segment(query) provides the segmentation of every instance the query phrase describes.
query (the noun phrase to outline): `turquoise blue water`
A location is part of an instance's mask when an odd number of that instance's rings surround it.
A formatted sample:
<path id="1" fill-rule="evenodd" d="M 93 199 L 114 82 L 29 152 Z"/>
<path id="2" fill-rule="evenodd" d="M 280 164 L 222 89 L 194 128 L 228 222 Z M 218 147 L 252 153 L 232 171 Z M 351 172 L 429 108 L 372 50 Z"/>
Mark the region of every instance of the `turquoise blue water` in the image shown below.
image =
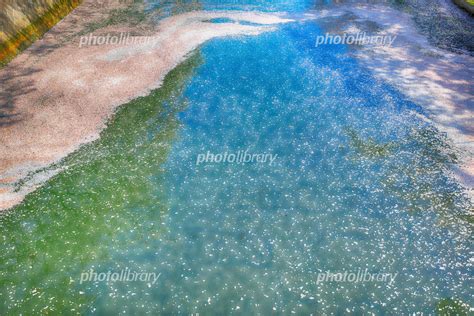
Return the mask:
<path id="1" fill-rule="evenodd" d="M 162 1 L 146 1 L 148 9 L 149 11 L 159 10 L 159 13 L 163 16 L 179 12 L 187 11 L 195 9 L 206 10 L 249 10 L 268 11 L 297 12 L 299 13 L 314 8 L 317 1 L 311 0 L 296 0 L 298 1 L 282 0 L 271 1 L 267 0 L 228 0 L 224 1 L 220 0 L 208 0 L 204 1 L 190 0 L 179 1 L 171 0 L 164 0 Z M 331 0 L 323 3 L 326 4 L 330 4 Z"/>
<path id="2" fill-rule="evenodd" d="M 467 205 L 459 193 L 457 186 L 442 170 L 449 159 L 441 136 L 416 115 L 422 111 L 389 87 L 375 80 L 350 57 L 346 47 L 334 45 L 314 48 L 314 38 L 324 32 L 312 22 L 284 26 L 278 32 L 265 34 L 255 38 L 216 40 L 202 48 L 205 61 L 183 94 L 190 104 L 188 110 L 179 114 L 183 126 L 165 165 L 170 209 L 167 226 L 172 228 L 157 250 L 156 259 L 173 280 L 184 278 L 157 291 L 163 295 L 178 296 L 184 311 L 207 312 L 277 313 L 382 312 L 433 312 L 438 300 L 445 297 L 457 297 L 469 302 L 472 271 L 468 262 L 472 245 L 467 222 L 460 217 Z M 316 284 L 318 271 L 355 271 L 366 268 L 373 272 L 399 272 L 393 285 L 337 283 Z M 196 164 L 197 154 L 204 153 L 236 152 L 243 149 L 253 152 L 279 154 L 275 165 Z M 164 310 L 172 311 L 176 305 L 171 301 Z"/>
<path id="3" fill-rule="evenodd" d="M 187 65 L 172 73 L 163 89 L 124 106 L 98 140 L 62 162 L 68 168 L 26 199 L 24 203 L 0 221 L 1 253 L 0 310 L 8 314 L 51 312 L 109 315 L 116 314 L 212 315 L 235 314 L 289 315 L 367 313 L 385 314 L 434 313 L 442 302 L 460 301 L 472 305 L 472 219 L 466 214 L 471 206 L 448 171 L 456 161 L 456 154 L 442 134 L 419 116 L 423 111 L 385 83 L 376 80 L 350 56 L 350 50 L 344 45 L 314 46 L 316 37 L 326 32 L 313 22 L 289 24 L 259 36 L 218 39 L 204 44 Z M 145 282 L 79 282 L 83 271 L 119 272 L 126 267 L 135 271 L 161 274 L 156 284 Z M 278 155 L 273 165 L 258 163 L 197 163 L 199 154 L 241 151 Z M 397 274 L 393 282 L 317 282 L 318 274 L 366 271 Z"/>

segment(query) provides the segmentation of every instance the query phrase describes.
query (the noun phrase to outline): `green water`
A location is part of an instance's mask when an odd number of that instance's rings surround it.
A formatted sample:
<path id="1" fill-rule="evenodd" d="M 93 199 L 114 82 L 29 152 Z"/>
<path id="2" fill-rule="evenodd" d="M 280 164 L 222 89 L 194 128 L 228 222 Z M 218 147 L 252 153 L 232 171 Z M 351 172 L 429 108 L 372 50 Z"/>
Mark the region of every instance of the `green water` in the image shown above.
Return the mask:
<path id="1" fill-rule="evenodd" d="M 13 315 L 41 313 L 62 313 L 83 311 L 97 299 L 93 294 L 82 294 L 75 285 L 78 281 L 77 277 L 90 262 L 108 262 L 125 245 L 129 247 L 145 247 L 159 235 L 164 228 L 161 224 L 167 210 L 166 199 L 154 180 L 162 176 L 161 164 L 165 161 L 179 124 L 175 114 L 186 107 L 186 101 L 180 97 L 185 84 L 196 66 L 203 62 L 197 51 L 192 57 L 168 74 L 162 87 L 145 97 L 139 98 L 120 108 L 98 141 L 86 146 L 60 163 L 65 170 L 56 176 L 45 186 L 28 196 L 23 204 L 15 208 L 0 220 L 2 243 L 0 282 L 0 311 Z M 156 133 L 150 135 L 149 126 L 156 126 Z"/>

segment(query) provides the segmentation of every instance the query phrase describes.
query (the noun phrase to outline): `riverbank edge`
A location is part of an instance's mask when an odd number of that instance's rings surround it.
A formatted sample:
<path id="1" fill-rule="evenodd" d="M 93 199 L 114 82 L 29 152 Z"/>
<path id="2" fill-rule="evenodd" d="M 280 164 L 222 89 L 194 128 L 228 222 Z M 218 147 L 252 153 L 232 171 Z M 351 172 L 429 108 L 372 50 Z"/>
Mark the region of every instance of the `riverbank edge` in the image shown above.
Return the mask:
<path id="1" fill-rule="evenodd" d="M 136 25 L 128 29 L 122 25 L 111 25 L 93 30 L 97 35 L 124 32 L 135 32 L 153 38 L 156 42 L 134 43 L 118 47 L 107 45 L 89 45 L 80 49 L 79 36 L 67 36 L 69 40 L 43 55 L 34 54 L 42 45 L 50 46 L 51 36 L 47 35 L 28 49 L 6 67 L 0 70 L 0 76 L 11 80 L 13 84 L 5 85 L 6 89 L 34 84 L 34 88 L 21 93 L 21 88 L 14 96 L 15 110 L 22 119 L 0 127 L 0 152 L 4 153 L 0 160 L 0 210 L 6 211 L 21 203 L 26 196 L 41 186 L 61 170 L 52 167 L 68 155 L 78 150 L 81 146 L 97 139 L 119 106 L 147 94 L 161 86 L 165 75 L 186 59 L 193 50 L 205 42 L 213 38 L 231 36 L 254 36 L 275 29 L 275 25 L 294 21 L 283 18 L 281 13 L 264 13 L 240 11 L 193 11 L 165 18 L 153 29 Z M 79 12 L 88 13 L 83 7 L 77 10 L 52 29 L 54 42 L 61 37 L 61 32 L 71 26 L 70 20 Z M 211 23 L 214 18 L 230 18 L 232 23 Z M 140 81 L 136 81 L 135 73 L 140 73 Z M 91 25 L 83 20 L 79 19 L 83 25 Z M 38 100 L 44 102 L 39 109 Z M 24 76 L 20 73 L 24 70 L 28 73 Z M 85 5 L 93 0 L 84 0 Z M 77 31 L 77 24 L 72 25 Z"/>
<path id="2" fill-rule="evenodd" d="M 151 91 L 160 87 L 164 75 L 186 59 L 189 54 L 189 50 L 187 53 L 183 54 L 182 58 L 172 64 L 171 68 L 168 69 L 159 80 L 152 85 L 147 86 L 135 94 L 127 96 L 128 101 L 109 104 L 107 112 L 103 117 L 103 119 L 98 125 L 97 131 L 83 138 L 65 151 L 55 159 L 43 164 L 39 166 L 23 166 L 18 162 L 17 169 L 9 170 L 7 174 L 0 174 L 0 197 L 2 193 L 2 175 L 3 177 L 3 184 L 10 182 L 10 186 L 6 190 L 12 191 L 14 187 L 16 197 L 14 202 L 9 205 L 2 205 L 0 200 L 0 211 L 6 211 L 10 209 L 21 202 L 27 194 L 35 190 L 56 174 L 62 170 L 51 167 L 58 163 L 66 156 L 76 151 L 83 145 L 91 142 L 100 137 L 100 133 L 105 127 L 107 122 L 113 115 L 118 107 L 123 104 L 140 96 L 146 95 Z M 211 18 L 214 13 L 187 13 L 191 19 L 197 19 L 199 15 Z M 18 175 L 22 175 L 18 178 L 14 179 L 15 181 L 8 181 Z M 466 188 L 467 192 L 472 192 L 472 189 Z M 180 21 L 178 17 L 174 17 L 175 21 Z M 178 23 L 175 28 L 182 26 Z M 217 13 L 218 17 L 223 13 Z M 21 182 L 21 186 L 17 185 Z"/>

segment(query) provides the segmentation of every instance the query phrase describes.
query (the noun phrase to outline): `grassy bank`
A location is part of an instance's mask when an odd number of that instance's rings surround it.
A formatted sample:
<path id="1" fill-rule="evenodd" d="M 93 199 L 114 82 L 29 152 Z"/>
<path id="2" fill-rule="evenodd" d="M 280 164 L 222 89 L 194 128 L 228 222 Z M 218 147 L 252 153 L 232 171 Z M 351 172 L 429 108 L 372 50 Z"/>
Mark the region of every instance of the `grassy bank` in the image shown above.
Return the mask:
<path id="1" fill-rule="evenodd" d="M 68 14 L 83 1 L 81 0 L 59 0 L 49 7 L 41 14 L 35 18 L 32 19 L 30 24 L 18 30 L 16 33 L 10 34 L 6 40 L 0 42 L 0 66 L 4 66 L 18 54 L 29 46 Z M 39 10 L 41 8 L 34 8 L 35 10 Z M 6 23 L 8 21 L 2 21 L 2 23 Z M 27 12 L 20 12 L 24 14 Z"/>

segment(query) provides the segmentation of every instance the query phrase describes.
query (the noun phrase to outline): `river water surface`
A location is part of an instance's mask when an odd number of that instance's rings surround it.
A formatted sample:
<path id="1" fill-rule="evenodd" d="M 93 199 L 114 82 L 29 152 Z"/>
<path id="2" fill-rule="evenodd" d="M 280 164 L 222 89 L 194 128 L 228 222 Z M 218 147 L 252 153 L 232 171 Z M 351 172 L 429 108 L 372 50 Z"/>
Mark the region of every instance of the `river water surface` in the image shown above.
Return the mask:
<path id="1" fill-rule="evenodd" d="M 450 166 L 456 163 L 456 152 L 437 129 L 422 119 L 423 110 L 360 66 L 345 45 L 314 46 L 315 38 L 326 31 L 313 20 L 282 25 L 275 31 L 252 37 L 216 39 L 202 46 L 168 75 L 162 88 L 121 107 L 99 139 L 66 158 L 58 167 L 65 169 L 0 220 L 1 261 L 0 280 L 0 310 L 6 314 L 33 313 L 138 314 L 148 313 L 218 315 L 234 313 L 243 315 L 349 313 L 403 314 L 417 312 L 432 313 L 444 304 L 459 307 L 459 301 L 472 305 L 472 257 L 472 221 L 467 214 L 470 203 L 449 173 Z M 276 155 L 275 163 L 196 163 L 200 154 L 236 153 L 240 150 Z M 134 271 L 160 274 L 157 282 L 80 281 L 84 271 L 119 272 L 126 268 Z M 317 282 L 319 273 L 365 272 L 397 274 L 393 282 Z"/>

